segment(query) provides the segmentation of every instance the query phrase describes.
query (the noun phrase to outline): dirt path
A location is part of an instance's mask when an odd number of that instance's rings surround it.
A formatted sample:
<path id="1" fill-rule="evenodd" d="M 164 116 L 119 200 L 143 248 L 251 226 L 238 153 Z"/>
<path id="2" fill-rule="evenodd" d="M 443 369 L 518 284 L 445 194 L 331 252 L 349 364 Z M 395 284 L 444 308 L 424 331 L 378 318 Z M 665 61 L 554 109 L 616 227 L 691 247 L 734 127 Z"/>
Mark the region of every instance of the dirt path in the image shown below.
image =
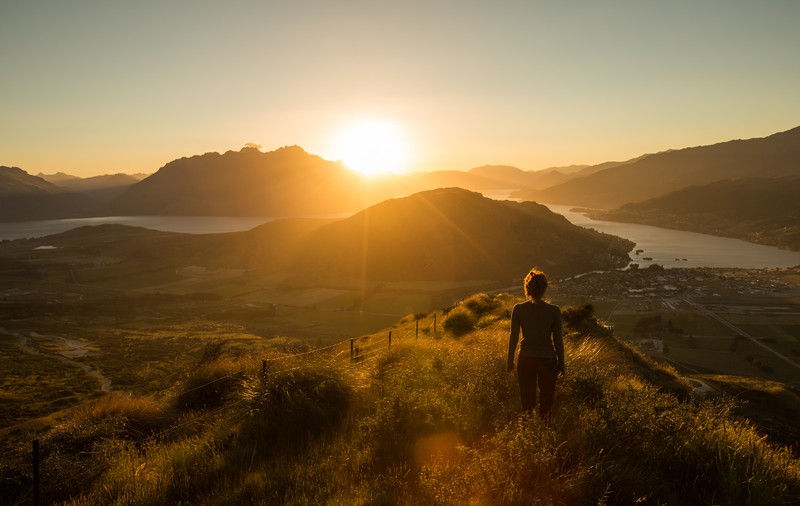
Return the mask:
<path id="1" fill-rule="evenodd" d="M 28 336 L 21 334 L 9 332 L 1 327 L 0 331 L 8 335 L 16 336 L 19 340 L 19 345 L 23 352 L 33 355 L 51 357 L 65 364 L 81 369 L 100 383 L 101 392 L 111 392 L 111 380 L 86 364 L 85 364 L 72 359 L 85 356 L 90 352 L 91 343 L 84 341 L 72 340 L 59 336 L 38 334 L 37 332 L 30 332 Z M 50 353 L 39 351 L 28 344 L 28 337 L 49 339 L 60 341 L 62 345 L 56 353 Z"/>

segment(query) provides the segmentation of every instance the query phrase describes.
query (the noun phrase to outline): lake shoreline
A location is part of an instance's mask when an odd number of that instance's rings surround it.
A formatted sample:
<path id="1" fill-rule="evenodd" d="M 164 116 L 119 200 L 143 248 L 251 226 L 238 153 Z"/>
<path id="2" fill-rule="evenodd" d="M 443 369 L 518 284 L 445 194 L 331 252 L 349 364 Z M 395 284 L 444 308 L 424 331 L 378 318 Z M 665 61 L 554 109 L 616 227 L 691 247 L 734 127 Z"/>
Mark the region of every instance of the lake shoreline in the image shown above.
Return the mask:
<path id="1" fill-rule="evenodd" d="M 800 252 L 752 243 L 739 239 L 631 223 L 596 220 L 586 215 L 578 206 L 544 204 L 552 211 L 565 216 L 571 223 L 631 240 L 636 244 L 631 254 L 632 262 L 643 268 L 656 264 L 666 268 L 693 268 L 697 267 L 761 269 L 766 268 L 788 268 L 800 266 Z"/>
<path id="2" fill-rule="evenodd" d="M 757 244 L 738 239 L 640 224 L 595 220 L 586 215 L 585 210 L 576 206 L 544 204 L 552 211 L 563 215 L 573 224 L 631 240 L 636 244 L 631 253 L 632 262 L 641 267 L 657 264 L 667 268 L 683 267 L 688 268 L 697 267 L 782 268 L 800 266 L 800 252 L 781 249 L 777 247 Z M 192 234 L 209 234 L 247 231 L 269 222 L 290 217 L 148 216 L 116 216 L 108 217 L 0 223 L 0 240 L 9 240 L 43 237 L 60 233 L 79 227 L 114 223 L 162 231 Z M 319 216 L 318 218 L 343 218 L 347 216 Z"/>

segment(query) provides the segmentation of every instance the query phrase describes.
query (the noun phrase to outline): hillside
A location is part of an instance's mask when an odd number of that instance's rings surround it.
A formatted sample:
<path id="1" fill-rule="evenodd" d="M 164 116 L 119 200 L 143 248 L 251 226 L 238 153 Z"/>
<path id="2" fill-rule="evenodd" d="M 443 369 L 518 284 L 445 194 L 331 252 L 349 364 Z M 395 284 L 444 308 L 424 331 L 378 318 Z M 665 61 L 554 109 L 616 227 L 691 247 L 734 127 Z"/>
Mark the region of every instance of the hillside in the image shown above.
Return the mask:
<path id="1" fill-rule="evenodd" d="M 628 253 L 633 247 L 632 242 L 572 225 L 565 218 L 534 202 L 496 201 L 462 189 L 450 188 L 421 192 L 408 197 L 385 201 L 348 218 L 320 228 L 299 255 L 299 269 L 306 269 L 309 277 L 365 279 L 380 281 L 455 280 L 511 280 L 535 264 L 557 276 L 624 266 L 629 260 Z"/>
<path id="2" fill-rule="evenodd" d="M 707 184 L 721 180 L 754 177 L 780 177 L 800 174 L 800 127 L 763 138 L 730 141 L 712 145 L 673 150 L 647 156 L 636 161 L 613 167 L 540 191 L 519 193 L 519 197 L 546 203 L 571 205 L 599 209 L 612 209 L 628 203 L 640 202 L 691 186 Z"/>
<path id="3" fill-rule="evenodd" d="M 0 166 L 0 222 L 19 221 L 28 221 L 65 218 L 75 218 L 91 216 L 97 212 L 98 204 L 87 197 L 57 186 L 42 179 L 31 175 L 19 168 Z"/>
<path id="4" fill-rule="evenodd" d="M 211 342 L 170 391 L 131 395 L 109 394 L 72 411 L 60 424 L 41 436 L 42 497 L 46 503 L 85 504 L 509 504 L 791 504 L 800 495 L 800 461 L 789 449 L 776 446 L 749 421 L 734 415 L 732 398 L 693 399 L 690 386 L 671 369 L 655 364 L 619 340 L 592 315 L 591 308 L 564 308 L 566 375 L 559 383 L 552 423 L 519 413 L 518 386 L 505 370 L 509 310 L 518 299 L 505 295 L 476 294 L 447 310 L 405 319 L 380 333 L 315 349 L 285 340 L 255 341 L 243 330 L 226 329 L 227 342 Z M 0 501 L 14 503 L 28 499 L 30 446 L 27 440 L 14 445 L 6 441 L 0 473 Z"/>
<path id="5" fill-rule="evenodd" d="M 402 281 L 431 281 L 507 283 L 535 264 L 557 276 L 624 266 L 629 262 L 630 241 L 572 225 L 563 217 L 538 204 L 493 200 L 463 189 L 451 188 L 422 192 L 408 197 L 387 200 L 345 219 L 333 220 L 294 219 L 273 221 L 247 232 L 197 235 L 168 233 L 118 225 L 86 227 L 33 241 L 19 241 L 27 247 L 36 244 L 60 247 L 63 255 L 73 250 L 79 255 L 123 258 L 145 270 L 192 265 L 220 268 L 256 269 L 282 279 L 315 286 L 345 286 Z"/>
<path id="6" fill-rule="evenodd" d="M 627 204 L 615 210 L 591 213 L 592 218 L 605 220 L 638 223 L 670 228 L 738 238 L 751 242 L 776 246 L 800 251 L 800 175 L 775 178 L 752 178 L 722 181 L 702 186 L 693 186 L 639 203 Z"/>

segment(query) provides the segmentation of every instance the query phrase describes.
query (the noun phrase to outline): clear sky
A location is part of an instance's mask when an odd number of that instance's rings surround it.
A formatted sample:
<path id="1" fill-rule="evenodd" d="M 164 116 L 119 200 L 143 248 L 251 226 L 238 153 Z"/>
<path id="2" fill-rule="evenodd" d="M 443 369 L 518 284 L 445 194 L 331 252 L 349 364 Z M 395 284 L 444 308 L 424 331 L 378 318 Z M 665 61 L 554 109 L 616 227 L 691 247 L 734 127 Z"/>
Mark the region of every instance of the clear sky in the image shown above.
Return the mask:
<path id="1" fill-rule="evenodd" d="M 485 164 L 509 164 L 525 170 L 626 159 L 645 153 L 744 138 L 761 137 L 800 125 L 800 0 L 628 0 L 488 1 L 452 0 L 357 1 L 345 0 L 240 1 L 176 0 L 0 0 L 0 165 L 18 166 L 32 174 L 62 172 L 83 176 L 117 172 L 153 172 L 174 158 L 214 151 L 238 150 L 247 142 L 260 144 L 265 151 L 296 144 L 313 153 L 331 159 L 339 133 L 356 120 L 371 118 L 389 122 L 401 129 L 408 149 L 408 167 L 413 170 L 466 169 Z"/>

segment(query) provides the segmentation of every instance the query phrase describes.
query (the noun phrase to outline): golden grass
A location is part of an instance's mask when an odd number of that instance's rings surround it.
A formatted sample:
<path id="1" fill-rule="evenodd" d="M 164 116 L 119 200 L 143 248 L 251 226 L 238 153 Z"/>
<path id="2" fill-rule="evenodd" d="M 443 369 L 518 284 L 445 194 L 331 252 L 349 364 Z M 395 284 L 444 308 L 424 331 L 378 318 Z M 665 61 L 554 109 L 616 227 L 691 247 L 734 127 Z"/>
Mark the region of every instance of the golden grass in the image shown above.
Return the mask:
<path id="1" fill-rule="evenodd" d="M 441 329 L 413 339 L 414 317 L 392 327 L 396 337 L 390 349 L 379 333 L 362 342 L 364 358 L 350 362 L 347 347 L 317 354 L 271 352 L 267 377 L 261 374 L 257 357 L 208 352 L 184 383 L 162 398 L 108 397 L 75 417 L 52 437 L 63 448 L 87 447 L 93 456 L 88 462 L 77 454 L 59 453 L 58 460 L 80 469 L 93 466 L 101 470 L 70 490 L 50 489 L 53 498 L 72 504 L 624 504 L 635 502 L 658 504 L 775 504 L 793 500 L 800 491 L 800 461 L 787 449 L 771 444 L 753 424 L 734 415 L 731 401 L 701 401 L 683 397 L 682 381 L 672 369 L 659 366 L 607 333 L 585 333 L 598 322 L 580 322 L 581 332 L 566 333 L 567 375 L 559 384 L 555 411 L 551 424 L 520 412 L 516 380 L 504 371 L 510 297 L 480 297 L 459 307 L 464 312 L 477 300 L 485 308 L 473 331 L 456 338 Z M 145 437 L 120 429 L 119 420 L 138 420 L 142 426 L 159 427 Z M 203 392 L 202 400 L 218 399 L 219 403 L 197 402 L 179 411 L 181 399 L 188 391 Z M 433 314 L 419 320 L 426 327 L 432 324 Z"/>

